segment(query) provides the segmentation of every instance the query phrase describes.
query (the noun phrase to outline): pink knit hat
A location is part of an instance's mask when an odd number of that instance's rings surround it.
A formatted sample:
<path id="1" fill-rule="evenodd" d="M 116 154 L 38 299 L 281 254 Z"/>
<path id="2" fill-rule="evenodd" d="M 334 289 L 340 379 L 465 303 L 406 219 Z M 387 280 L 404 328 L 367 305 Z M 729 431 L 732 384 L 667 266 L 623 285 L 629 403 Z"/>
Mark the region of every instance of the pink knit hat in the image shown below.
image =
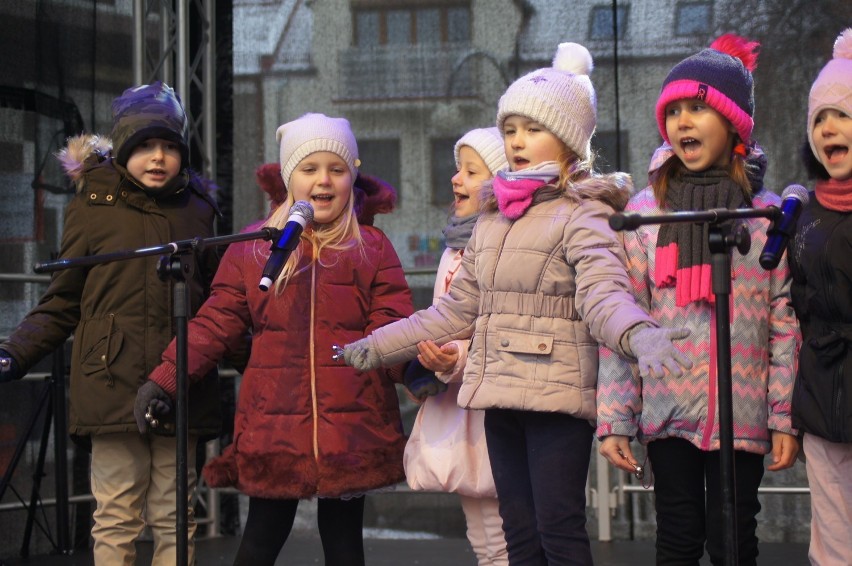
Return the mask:
<path id="1" fill-rule="evenodd" d="M 710 47 L 681 61 L 670 72 L 663 84 L 656 106 L 656 117 L 659 131 L 665 141 L 670 142 L 666 130 L 665 109 L 670 102 L 685 99 L 696 99 L 704 101 L 733 124 L 743 142 L 748 144 L 754 125 L 754 92 L 752 72 L 756 68 L 758 43 L 732 34 L 725 34 L 714 41 Z"/>
<path id="2" fill-rule="evenodd" d="M 809 99 L 807 122 L 807 130 L 808 140 L 815 156 L 819 157 L 813 139 L 814 122 L 817 115 L 821 110 L 828 108 L 835 109 L 852 116 L 852 28 L 847 28 L 838 37 L 835 42 L 833 52 L 833 59 L 826 64 L 811 87 Z"/>

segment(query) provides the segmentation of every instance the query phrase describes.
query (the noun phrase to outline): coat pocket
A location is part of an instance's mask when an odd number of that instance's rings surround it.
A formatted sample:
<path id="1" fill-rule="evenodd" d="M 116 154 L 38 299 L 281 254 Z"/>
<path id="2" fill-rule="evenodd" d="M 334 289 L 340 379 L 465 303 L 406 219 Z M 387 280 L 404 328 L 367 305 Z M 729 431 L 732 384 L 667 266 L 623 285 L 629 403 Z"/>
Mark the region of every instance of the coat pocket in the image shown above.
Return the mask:
<path id="1" fill-rule="evenodd" d="M 81 370 L 84 375 L 91 375 L 98 372 L 108 371 L 109 366 L 114 362 L 122 348 L 124 340 L 124 333 L 114 324 L 114 314 L 98 319 L 91 319 L 84 324 L 81 363 Z"/>
<path id="2" fill-rule="evenodd" d="M 553 348 L 553 335 L 517 330 L 497 329 L 497 350 L 520 354 L 550 355 Z"/>

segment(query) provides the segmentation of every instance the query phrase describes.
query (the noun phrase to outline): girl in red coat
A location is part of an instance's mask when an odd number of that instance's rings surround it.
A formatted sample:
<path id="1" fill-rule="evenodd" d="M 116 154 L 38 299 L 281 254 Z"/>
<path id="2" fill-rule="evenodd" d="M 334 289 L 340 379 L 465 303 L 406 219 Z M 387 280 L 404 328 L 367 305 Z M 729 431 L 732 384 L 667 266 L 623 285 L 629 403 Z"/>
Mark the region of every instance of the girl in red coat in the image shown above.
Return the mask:
<path id="1" fill-rule="evenodd" d="M 234 427 L 234 442 L 204 469 L 205 480 L 213 487 L 235 486 L 249 497 L 249 513 L 235 564 L 272 565 L 288 537 L 300 499 L 318 498 L 318 524 L 327 566 L 364 564 L 362 533 L 364 493 L 404 480 L 402 461 L 404 442 L 395 386 L 400 368 L 360 372 L 331 359 L 333 342 L 358 340 L 377 328 L 413 313 L 411 298 L 399 260 L 387 237 L 379 229 L 359 224 L 355 188 L 358 162 L 358 148 L 347 119 L 308 114 L 279 128 L 281 174 L 287 189 L 286 200 L 264 224 L 282 229 L 295 201 L 308 201 L 314 209 L 313 223 L 307 226 L 281 274 L 267 293 L 257 287 L 269 253 L 269 243 L 256 241 L 233 244 L 226 250 L 209 298 L 189 325 L 189 379 L 202 376 L 239 343 L 248 329 L 253 333 L 252 351 L 241 382 Z M 158 387 L 173 398 L 176 388 L 173 343 L 150 377 L 148 388 Z M 369 201 L 388 212 L 393 202 L 377 203 L 375 197 Z M 387 200 L 392 201 L 394 193 L 386 191 Z"/>

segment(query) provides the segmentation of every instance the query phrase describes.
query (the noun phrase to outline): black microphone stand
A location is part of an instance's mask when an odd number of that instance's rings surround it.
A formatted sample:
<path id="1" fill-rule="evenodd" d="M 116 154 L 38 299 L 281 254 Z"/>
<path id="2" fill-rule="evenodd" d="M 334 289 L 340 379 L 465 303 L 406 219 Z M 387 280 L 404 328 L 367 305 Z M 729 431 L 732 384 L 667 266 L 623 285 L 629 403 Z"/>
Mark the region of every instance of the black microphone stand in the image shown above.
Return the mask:
<path id="1" fill-rule="evenodd" d="M 727 220 L 754 218 L 768 218 L 774 220 L 780 215 L 780 210 L 774 206 L 764 209 L 715 209 L 702 212 L 680 212 L 651 216 L 643 216 L 636 214 L 616 214 L 610 217 L 609 224 L 615 230 L 632 230 L 642 225 L 682 222 L 708 223 L 708 243 L 711 254 L 711 278 L 715 301 L 717 348 L 717 386 L 719 402 L 720 464 L 720 477 L 724 526 L 725 566 L 738 566 L 735 466 L 733 443 L 733 423 L 730 320 L 731 268 L 731 248 L 736 247 L 742 256 L 750 251 L 751 239 L 747 227 L 740 223 L 722 225 Z"/>
<path id="2" fill-rule="evenodd" d="M 280 237 L 281 229 L 266 227 L 258 231 L 224 236 L 183 240 L 140 249 L 119 251 L 106 254 L 62 259 L 39 263 L 34 266 L 35 273 L 44 273 L 162 254 L 157 268 L 158 276 L 164 280 L 171 279 L 173 286 L 173 320 L 176 330 L 176 378 L 177 382 L 176 403 L 176 487 L 177 531 L 176 550 L 178 566 L 186 566 L 188 562 L 188 379 L 187 373 L 189 298 L 186 281 L 192 277 L 194 261 L 184 259 L 187 255 L 210 247 L 257 239 L 274 240 Z"/>

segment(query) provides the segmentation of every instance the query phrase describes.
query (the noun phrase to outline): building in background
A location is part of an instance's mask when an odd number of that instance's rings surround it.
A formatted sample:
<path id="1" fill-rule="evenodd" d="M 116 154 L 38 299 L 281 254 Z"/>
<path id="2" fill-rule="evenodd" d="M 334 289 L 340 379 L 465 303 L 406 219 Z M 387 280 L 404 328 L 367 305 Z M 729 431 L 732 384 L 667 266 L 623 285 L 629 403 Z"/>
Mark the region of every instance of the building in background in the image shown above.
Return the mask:
<path id="1" fill-rule="evenodd" d="M 379 225 L 388 233 L 408 270 L 434 266 L 442 248 L 440 238 L 450 196 L 449 178 L 454 171 L 451 148 L 454 140 L 470 128 L 493 124 L 498 99 L 509 82 L 533 68 L 549 65 L 559 42 L 572 41 L 586 45 L 596 60 L 592 78 L 598 93 L 598 129 L 592 144 L 599 154 L 598 167 L 605 170 L 619 169 L 631 173 L 638 188 L 646 184 L 649 157 L 661 142 L 652 111 L 662 82 L 673 64 L 705 47 L 722 32 L 736 32 L 764 43 L 756 77 L 757 107 L 755 135 L 770 157 L 767 185 L 780 193 L 785 185 L 805 178 L 798 156 L 809 84 L 830 49 L 830 32 L 842 20 L 843 2 L 811 3 L 801 0 L 782 2 L 715 0 L 570 1 L 558 0 L 242 0 L 234 4 L 234 210 L 235 226 L 263 216 L 265 203 L 253 184 L 252 170 L 257 164 L 278 159 L 274 133 L 277 126 L 311 110 L 349 118 L 361 147 L 362 170 L 383 177 L 397 187 L 400 197 L 399 212 L 379 219 Z M 428 275 L 409 279 L 414 286 L 432 288 Z M 428 304 L 431 290 L 417 295 Z"/>
<path id="2" fill-rule="evenodd" d="M 808 87 L 828 57 L 839 28 L 849 25 L 848 0 L 813 2 L 805 0 L 217 0 L 218 15 L 219 35 L 221 102 L 233 115 L 233 127 L 219 130 L 223 148 L 216 161 L 229 173 L 218 181 L 227 185 L 220 194 L 227 217 L 222 234 L 266 216 L 266 200 L 253 179 L 258 164 L 277 160 L 276 127 L 309 111 L 349 118 L 360 145 L 363 170 L 392 182 L 400 194 L 399 212 L 378 218 L 408 270 L 433 268 L 443 248 L 440 231 L 448 212 L 453 143 L 464 131 L 493 123 L 498 99 L 509 82 L 532 69 L 549 65 L 558 43 L 571 40 L 588 46 L 596 61 L 592 79 L 598 93 L 598 131 L 592 143 L 599 153 L 599 168 L 630 171 L 637 186 L 645 185 L 648 160 L 660 141 L 652 112 L 662 80 L 674 63 L 708 45 L 719 33 L 735 32 L 760 41 L 764 45 L 755 77 L 757 94 L 755 135 L 769 155 L 768 185 L 779 193 L 787 184 L 806 180 L 797 155 L 804 138 Z M 111 122 L 110 101 L 133 82 L 131 42 L 134 0 L 21 0 L 0 3 L 0 52 L 4 53 L 0 94 L 0 273 L 32 275 L 32 265 L 57 251 L 68 190 L 53 156 L 68 135 L 81 129 L 108 134 Z M 759 535 L 765 540 L 800 540 L 807 535 L 807 496 L 765 496 Z M 0 334 L 7 334 L 40 297 L 43 285 L 4 281 L 0 287 Z M 651 499 L 645 494 L 630 494 L 618 508 L 616 538 L 652 536 Z M 766 475 L 765 485 L 806 485 L 802 466 L 788 472 Z M 420 305 L 431 303 L 433 274 L 411 275 Z M 10 422 L 12 409 L 23 420 L 30 400 L 5 395 L 0 409 Z M 15 445 L 15 430 L 0 424 L 0 463 Z M 154 9 L 146 23 L 153 39 L 159 26 L 155 5 L 185 0 L 146 0 Z M 0 524 L 19 530 L 21 521 L 7 520 L 0 513 Z M 86 469 L 75 471 L 86 482 Z"/>

